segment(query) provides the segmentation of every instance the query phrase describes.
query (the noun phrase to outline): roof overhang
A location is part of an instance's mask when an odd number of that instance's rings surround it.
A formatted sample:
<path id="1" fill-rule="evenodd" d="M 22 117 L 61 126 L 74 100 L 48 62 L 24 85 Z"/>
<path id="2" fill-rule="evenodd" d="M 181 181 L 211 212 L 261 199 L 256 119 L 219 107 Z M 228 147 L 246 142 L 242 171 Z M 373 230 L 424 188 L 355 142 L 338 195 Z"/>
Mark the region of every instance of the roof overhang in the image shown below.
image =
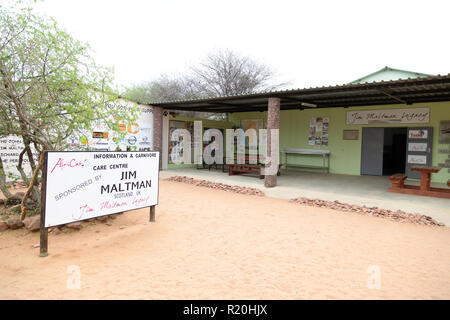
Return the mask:
<path id="1" fill-rule="evenodd" d="M 435 76 L 431 77 L 357 84 L 289 90 L 266 92 L 250 94 L 180 101 L 173 101 L 150 103 L 154 106 L 160 106 L 168 110 L 180 110 L 225 113 L 261 111 L 267 111 L 267 98 L 280 98 L 280 110 L 319 108 L 327 108 L 399 104 L 411 105 L 415 103 L 445 101 L 450 101 L 450 74 L 445 76 Z"/>

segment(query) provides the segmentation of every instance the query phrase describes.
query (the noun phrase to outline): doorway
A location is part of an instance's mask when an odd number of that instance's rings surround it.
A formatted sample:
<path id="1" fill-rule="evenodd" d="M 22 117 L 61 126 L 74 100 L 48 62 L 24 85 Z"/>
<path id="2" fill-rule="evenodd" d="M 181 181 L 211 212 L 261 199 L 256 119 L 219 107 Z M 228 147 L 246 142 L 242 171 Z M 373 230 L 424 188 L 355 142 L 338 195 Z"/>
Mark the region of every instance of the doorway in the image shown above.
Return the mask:
<path id="1" fill-rule="evenodd" d="M 380 176 L 387 175 L 391 175 L 397 173 L 405 173 L 406 167 L 407 139 L 407 127 L 367 127 L 362 129 L 362 143 L 361 166 L 361 175 L 376 175 Z"/>
<path id="2" fill-rule="evenodd" d="M 384 128 L 384 134 L 383 157 L 383 175 L 391 175 L 397 173 L 405 173 L 406 161 L 407 135 L 407 128 Z"/>

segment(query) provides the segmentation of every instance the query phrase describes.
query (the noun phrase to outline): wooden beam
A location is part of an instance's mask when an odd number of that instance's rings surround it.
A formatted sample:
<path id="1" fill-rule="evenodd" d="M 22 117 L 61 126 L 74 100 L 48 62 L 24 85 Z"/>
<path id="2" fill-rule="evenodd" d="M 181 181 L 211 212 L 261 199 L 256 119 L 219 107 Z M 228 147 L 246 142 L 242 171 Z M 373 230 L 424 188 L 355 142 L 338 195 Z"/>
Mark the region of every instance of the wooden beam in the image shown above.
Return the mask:
<path id="1" fill-rule="evenodd" d="M 379 89 L 381 90 L 377 90 L 387 96 L 392 98 L 393 99 L 405 104 L 408 104 L 408 102 L 397 97 L 392 94 L 392 90 L 386 89 Z"/>

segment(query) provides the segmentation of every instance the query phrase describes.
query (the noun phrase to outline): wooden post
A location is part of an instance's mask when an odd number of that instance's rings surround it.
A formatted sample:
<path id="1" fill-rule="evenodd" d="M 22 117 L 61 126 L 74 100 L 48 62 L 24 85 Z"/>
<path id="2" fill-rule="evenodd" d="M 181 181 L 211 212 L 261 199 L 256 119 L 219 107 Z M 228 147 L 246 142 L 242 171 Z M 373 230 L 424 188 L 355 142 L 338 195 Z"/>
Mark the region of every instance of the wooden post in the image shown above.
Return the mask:
<path id="1" fill-rule="evenodd" d="M 41 197 L 40 220 L 40 257 L 44 257 L 48 256 L 48 229 L 45 225 L 45 213 L 46 197 L 47 169 L 47 165 L 48 155 L 47 151 L 42 151 L 45 152 L 44 156 L 44 160 L 42 164 L 41 189 Z"/>
<path id="2" fill-rule="evenodd" d="M 153 109 L 153 150 L 151 151 L 158 151 L 160 152 L 159 163 L 159 170 L 162 170 L 162 144 L 163 146 L 162 140 L 163 132 L 162 134 L 163 120 L 163 108 L 154 106 Z"/>
<path id="3" fill-rule="evenodd" d="M 150 217 L 149 221 L 151 222 L 155 222 L 155 207 L 157 206 L 150 206 Z"/>
<path id="4" fill-rule="evenodd" d="M 269 158 L 272 154 L 272 146 L 279 145 L 279 141 L 271 141 L 271 129 L 279 129 L 280 123 L 280 98 L 269 98 L 268 103 L 268 108 L 267 131 L 267 155 Z M 276 173 L 273 175 L 265 175 L 265 187 L 275 187 L 277 184 L 277 175 Z M 278 162 L 276 162 L 276 166 L 278 166 Z M 270 161 L 275 161 L 275 158 Z M 278 151 L 276 154 L 278 155 Z M 268 166 L 268 164 L 265 165 Z"/>

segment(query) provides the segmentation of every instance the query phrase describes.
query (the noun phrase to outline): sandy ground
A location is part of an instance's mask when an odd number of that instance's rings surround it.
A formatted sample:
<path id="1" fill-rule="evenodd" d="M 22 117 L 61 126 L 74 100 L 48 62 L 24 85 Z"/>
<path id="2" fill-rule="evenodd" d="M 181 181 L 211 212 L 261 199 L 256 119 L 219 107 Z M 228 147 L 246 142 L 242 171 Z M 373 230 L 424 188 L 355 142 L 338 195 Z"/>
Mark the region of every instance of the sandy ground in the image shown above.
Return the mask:
<path id="1" fill-rule="evenodd" d="M 160 203 L 157 208 L 156 223 L 148 223 L 148 209 L 125 213 L 114 220 L 110 220 L 111 226 L 102 223 L 86 224 L 81 231 L 71 231 L 49 236 L 49 257 L 39 258 L 39 248 L 33 248 L 33 244 L 39 243 L 39 235 L 22 229 L 0 233 L 0 299 L 258 299 L 450 299 L 450 228 L 422 226 L 395 222 L 377 218 L 290 203 L 286 200 L 235 194 L 176 182 L 160 181 Z M 80 268 L 81 289 L 68 289 L 66 284 L 72 280 L 67 268 L 73 264 Z M 380 289 L 368 289 L 367 279 L 374 276 L 366 271 L 380 269 Z"/>

